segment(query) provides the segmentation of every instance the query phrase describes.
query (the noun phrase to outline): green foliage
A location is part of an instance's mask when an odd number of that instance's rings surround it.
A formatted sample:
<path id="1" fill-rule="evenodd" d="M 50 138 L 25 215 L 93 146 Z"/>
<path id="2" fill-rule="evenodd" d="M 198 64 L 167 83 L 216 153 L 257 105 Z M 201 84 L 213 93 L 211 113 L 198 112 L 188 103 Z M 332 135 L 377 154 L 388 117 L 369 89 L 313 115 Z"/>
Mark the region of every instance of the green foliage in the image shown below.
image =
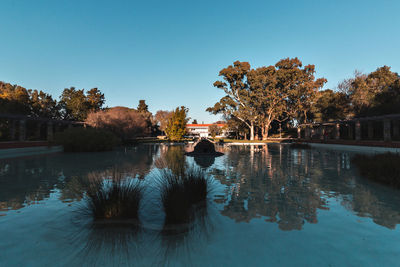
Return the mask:
<path id="1" fill-rule="evenodd" d="M 343 81 L 338 87 L 343 92 L 349 97 L 352 110 L 349 112 L 351 116 L 356 116 L 360 117 L 365 116 L 374 116 L 395 113 L 400 113 L 400 76 L 396 73 L 391 71 L 389 66 L 384 66 L 379 68 L 375 71 L 368 74 L 368 75 L 355 72 L 355 77 Z"/>
<path id="2" fill-rule="evenodd" d="M 361 175 L 367 178 L 375 181 L 380 183 L 389 185 L 393 187 L 400 188 L 400 154 L 392 153 L 388 152 L 388 153 L 372 155 L 364 155 L 358 154 L 353 157 L 352 162 L 358 168 Z"/>
<path id="3" fill-rule="evenodd" d="M 183 106 L 179 107 L 181 108 L 176 108 L 175 110 L 169 119 L 165 131 L 169 140 L 173 141 L 177 141 L 182 140 L 184 136 L 186 133 L 186 125 L 189 119 L 190 118 L 187 118 L 188 109 Z"/>
<path id="4" fill-rule="evenodd" d="M 341 120 L 346 119 L 349 114 L 350 108 L 350 104 L 348 96 L 342 92 L 335 92 L 329 89 L 318 92 L 318 99 L 315 105 L 312 109 L 312 116 L 315 122 L 322 122 L 336 120 Z"/>
<path id="5" fill-rule="evenodd" d="M 208 129 L 209 132 L 212 137 L 213 138 L 217 137 L 216 136 L 221 134 L 222 132 L 221 128 L 216 124 L 213 124 L 209 126 Z"/>
<path id="6" fill-rule="evenodd" d="M 57 119 L 59 118 L 59 107 L 56 100 L 53 99 L 50 95 L 45 93 L 41 91 L 28 89 L 17 85 L 12 85 L 8 83 L 0 82 L 0 113 L 8 113 L 15 114 L 30 115 L 36 117 L 41 117 Z"/>
<path id="7" fill-rule="evenodd" d="M 94 128 L 72 128 L 56 134 L 55 142 L 63 146 L 65 152 L 88 152 L 107 151 L 112 150 L 114 146 L 118 143 L 118 139 L 111 132 Z"/>
<path id="8" fill-rule="evenodd" d="M 96 88 L 90 89 L 86 95 L 84 89 L 77 90 L 73 87 L 65 88 L 60 98 L 60 105 L 62 109 L 62 115 L 63 119 L 68 120 L 83 121 L 87 118 L 88 114 L 92 111 L 97 111 L 101 109 L 104 103 L 104 95 Z"/>

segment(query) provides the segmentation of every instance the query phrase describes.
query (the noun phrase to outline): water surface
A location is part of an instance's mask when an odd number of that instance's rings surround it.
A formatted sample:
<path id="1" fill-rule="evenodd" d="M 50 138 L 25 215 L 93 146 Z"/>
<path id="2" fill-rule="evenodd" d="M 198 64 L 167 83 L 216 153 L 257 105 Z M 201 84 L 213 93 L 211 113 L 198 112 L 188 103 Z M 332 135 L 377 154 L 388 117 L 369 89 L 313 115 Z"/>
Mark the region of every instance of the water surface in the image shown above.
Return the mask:
<path id="1" fill-rule="evenodd" d="M 293 150 L 286 145 L 271 144 L 264 146 L 227 146 L 218 148 L 226 154 L 218 158 L 186 158 L 182 152 L 189 147 L 158 145 L 143 145 L 130 149 L 123 149 L 110 152 L 70 154 L 61 153 L 0 160 L 0 266 L 163 266 L 167 265 L 176 266 L 283 266 L 397 266 L 400 253 L 398 225 L 400 221 L 399 191 L 368 181 L 359 176 L 351 163 L 352 152 L 325 149 Z M 159 173 L 158 169 L 167 167 L 175 172 L 198 165 L 214 177 L 213 189 L 207 215 L 187 231 L 165 236 L 162 231 L 163 215 L 160 206 L 155 181 Z M 142 180 L 146 188 L 140 216 L 142 224 L 139 230 L 119 225 L 112 227 L 93 227 L 90 217 L 84 213 L 86 182 L 90 177 L 100 175 L 116 169 L 125 175 Z"/>

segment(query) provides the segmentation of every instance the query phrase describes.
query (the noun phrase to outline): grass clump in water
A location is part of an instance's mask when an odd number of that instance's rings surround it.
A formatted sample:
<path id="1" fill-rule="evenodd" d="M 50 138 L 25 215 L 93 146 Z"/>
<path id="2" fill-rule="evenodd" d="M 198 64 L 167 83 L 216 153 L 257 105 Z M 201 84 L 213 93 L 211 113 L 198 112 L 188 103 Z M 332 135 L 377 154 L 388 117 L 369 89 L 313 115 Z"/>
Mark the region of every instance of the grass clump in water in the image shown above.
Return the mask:
<path id="1" fill-rule="evenodd" d="M 192 222 L 195 218 L 198 209 L 207 209 L 207 199 L 211 186 L 211 179 L 202 169 L 192 168 L 180 174 L 165 171 L 162 175 L 161 188 L 161 198 L 162 208 L 165 213 L 165 220 L 164 225 L 166 226 L 170 225 L 185 224 Z"/>
<path id="2" fill-rule="evenodd" d="M 143 188 L 138 180 L 127 177 L 123 178 L 121 175 L 114 172 L 111 177 L 105 179 L 101 178 L 91 183 L 89 190 L 87 192 L 87 196 L 88 206 L 94 220 L 138 220 L 139 209 L 143 194 Z"/>
<path id="3" fill-rule="evenodd" d="M 303 143 L 291 143 L 290 146 L 291 149 L 311 149 L 311 146 L 309 144 Z"/>
<path id="4" fill-rule="evenodd" d="M 375 181 L 380 183 L 389 185 L 393 187 L 400 188 L 400 154 L 387 152 L 387 153 L 372 155 L 363 155 L 359 154 L 355 155 L 352 159 L 352 163 L 357 167 L 361 175 L 367 178 Z"/>

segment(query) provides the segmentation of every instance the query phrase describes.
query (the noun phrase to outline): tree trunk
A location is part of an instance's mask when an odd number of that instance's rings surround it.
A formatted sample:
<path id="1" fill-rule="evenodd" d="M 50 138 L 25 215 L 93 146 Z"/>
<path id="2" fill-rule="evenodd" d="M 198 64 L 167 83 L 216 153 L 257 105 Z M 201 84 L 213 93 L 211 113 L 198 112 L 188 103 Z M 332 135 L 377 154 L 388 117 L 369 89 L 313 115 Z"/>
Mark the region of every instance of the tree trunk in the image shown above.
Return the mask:
<path id="1" fill-rule="evenodd" d="M 255 124 L 251 123 L 250 128 L 250 140 L 254 140 L 254 125 Z"/>
<path id="2" fill-rule="evenodd" d="M 267 140 L 268 138 L 269 130 L 271 122 L 270 120 L 269 122 L 265 123 L 263 129 L 263 140 Z"/>

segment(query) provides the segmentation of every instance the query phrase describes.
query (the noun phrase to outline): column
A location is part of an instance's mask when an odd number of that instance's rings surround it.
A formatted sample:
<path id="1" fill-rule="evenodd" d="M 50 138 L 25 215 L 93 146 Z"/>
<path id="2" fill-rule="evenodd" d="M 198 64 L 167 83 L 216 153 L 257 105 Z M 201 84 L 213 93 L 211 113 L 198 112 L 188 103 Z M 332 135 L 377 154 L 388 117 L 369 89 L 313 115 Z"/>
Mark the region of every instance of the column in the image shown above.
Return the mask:
<path id="1" fill-rule="evenodd" d="M 41 136 L 41 127 L 42 123 L 41 122 L 37 122 L 36 127 L 35 134 L 35 138 L 39 140 L 40 140 Z"/>
<path id="2" fill-rule="evenodd" d="M 335 125 L 335 139 L 338 140 L 340 139 L 340 125 L 341 124 L 337 123 Z"/>
<path id="3" fill-rule="evenodd" d="M 399 121 L 398 119 L 394 120 L 393 121 L 393 137 L 399 137 L 400 132 L 400 128 Z"/>
<path id="4" fill-rule="evenodd" d="M 368 121 L 368 139 L 373 139 L 373 123 L 372 121 Z"/>
<path id="5" fill-rule="evenodd" d="M 47 122 L 47 141 L 53 141 L 54 137 L 53 128 L 53 123 L 51 122 Z"/>
<path id="6" fill-rule="evenodd" d="M 305 139 L 310 139 L 310 130 L 306 125 L 305 132 Z"/>
<path id="7" fill-rule="evenodd" d="M 384 122 L 384 141 L 391 141 L 391 123 L 390 119 L 385 119 Z"/>
<path id="8" fill-rule="evenodd" d="M 11 120 L 10 123 L 10 138 L 13 142 L 16 138 L 16 122 L 15 120 Z"/>
<path id="9" fill-rule="evenodd" d="M 324 140 L 325 128 L 324 126 L 320 125 L 319 128 L 320 140 Z"/>
<path id="10" fill-rule="evenodd" d="M 24 120 L 20 120 L 19 123 L 19 141 L 25 141 L 26 137 L 26 121 Z"/>
<path id="11" fill-rule="evenodd" d="M 349 122 L 348 129 L 348 136 L 350 140 L 353 140 L 354 139 L 353 132 L 353 125 L 350 123 Z"/>
<path id="12" fill-rule="evenodd" d="M 300 139 L 301 139 L 301 129 L 299 126 L 297 129 L 297 138 Z"/>
<path id="13" fill-rule="evenodd" d="M 355 123 L 355 140 L 357 141 L 361 140 L 361 125 L 360 121 L 357 120 Z"/>

